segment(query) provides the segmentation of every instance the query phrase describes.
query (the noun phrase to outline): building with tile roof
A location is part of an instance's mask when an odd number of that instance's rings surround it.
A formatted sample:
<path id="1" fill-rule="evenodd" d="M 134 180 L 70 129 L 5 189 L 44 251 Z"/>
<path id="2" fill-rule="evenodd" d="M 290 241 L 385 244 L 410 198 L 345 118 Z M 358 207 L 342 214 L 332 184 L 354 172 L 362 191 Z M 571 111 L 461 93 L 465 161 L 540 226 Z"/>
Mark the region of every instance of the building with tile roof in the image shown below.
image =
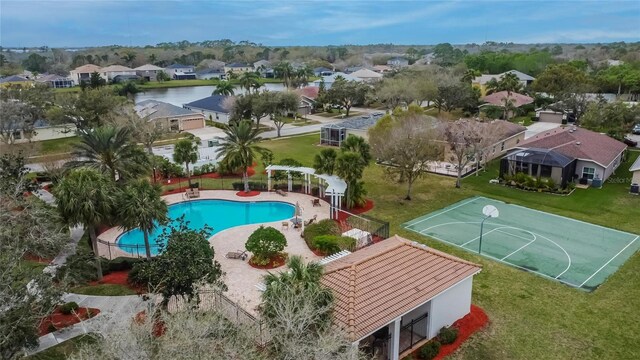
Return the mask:
<path id="1" fill-rule="evenodd" d="M 370 82 L 381 80 L 384 76 L 382 74 L 366 68 L 362 68 L 362 69 L 356 71 L 350 74 L 353 76 L 362 79 L 363 81 Z"/>
<path id="2" fill-rule="evenodd" d="M 321 283 L 333 291 L 335 304 L 334 313 L 335 323 L 345 330 L 350 340 L 356 343 L 388 343 L 388 359 L 398 359 L 435 336 L 442 327 L 450 325 L 470 312 L 473 276 L 482 271 L 480 266 L 396 235 L 388 239 L 327 263 Z"/>
<path id="3" fill-rule="evenodd" d="M 223 95 L 213 95 L 188 103 L 183 105 L 183 108 L 203 114 L 206 120 L 210 120 L 223 123 L 228 124 L 230 112 L 225 106 L 225 101 L 232 97 Z"/>
<path id="4" fill-rule="evenodd" d="M 120 65 L 111 65 L 106 67 L 101 68 L 99 72 L 102 78 L 110 82 L 114 80 L 115 77 L 120 75 L 129 76 L 136 76 L 136 71 L 128 67 Z"/>
<path id="5" fill-rule="evenodd" d="M 503 158 L 501 169 L 501 174 L 522 172 L 534 177 L 551 178 L 557 183 L 565 184 L 575 179 L 584 184 L 590 184 L 595 180 L 599 187 L 611 176 L 621 163 L 627 145 L 606 135 L 574 126 L 568 126 L 550 130 L 531 137 L 517 146 L 517 150 Z M 541 162 L 541 156 L 550 150 L 572 160 L 561 167 Z M 573 170 L 567 173 L 567 169 Z"/>
<path id="6" fill-rule="evenodd" d="M 162 68 L 152 64 L 146 64 L 133 69 L 137 75 L 146 81 L 157 81 L 157 76 L 160 72 L 164 72 L 164 68 Z"/>
<path id="7" fill-rule="evenodd" d="M 167 129 L 173 132 L 179 132 L 202 128 L 206 127 L 204 115 L 190 110 L 167 103 L 155 100 L 145 100 L 135 104 L 135 111 L 139 116 L 157 124 L 157 126 Z"/>
<path id="8" fill-rule="evenodd" d="M 70 77 L 75 83 L 79 85 L 82 81 L 89 82 L 91 74 L 95 72 L 100 73 L 101 71 L 101 67 L 97 65 L 91 64 L 86 64 L 74 69 L 70 71 Z"/>

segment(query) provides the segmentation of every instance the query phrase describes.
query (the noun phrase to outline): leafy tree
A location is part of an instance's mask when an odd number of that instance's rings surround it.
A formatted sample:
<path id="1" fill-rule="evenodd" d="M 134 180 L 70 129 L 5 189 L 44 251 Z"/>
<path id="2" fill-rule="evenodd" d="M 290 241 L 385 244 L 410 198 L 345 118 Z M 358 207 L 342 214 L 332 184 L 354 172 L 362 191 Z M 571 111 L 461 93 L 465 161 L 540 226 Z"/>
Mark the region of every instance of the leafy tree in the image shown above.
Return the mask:
<path id="1" fill-rule="evenodd" d="M 263 140 L 259 135 L 264 131 L 252 127 L 250 122 L 246 121 L 241 121 L 231 125 L 224 131 L 226 135 L 217 151 L 217 155 L 222 156 L 224 161 L 236 168 L 241 168 L 243 172 L 244 192 L 250 192 L 249 186 L 248 169 L 256 160 L 258 155 L 264 154 L 267 150 L 258 145 Z"/>
<path id="2" fill-rule="evenodd" d="M 118 96 L 110 89 L 106 87 L 96 89 L 88 89 L 77 94 L 71 93 L 67 93 L 59 94 L 55 102 L 55 106 L 51 107 L 47 112 L 46 117 L 56 124 L 66 124 L 73 123 L 79 131 L 83 131 L 98 127 L 105 124 L 110 119 L 117 114 L 118 110 L 126 100 L 126 98 Z"/>
<path id="3" fill-rule="evenodd" d="M 438 85 L 438 94 L 434 101 L 435 105 L 440 113 L 440 110 L 451 111 L 457 108 L 465 108 L 475 104 L 477 101 L 477 93 L 475 93 L 472 87 L 468 84 L 460 82 L 454 82 L 450 83 L 445 83 Z"/>
<path id="4" fill-rule="evenodd" d="M 7 197 L 15 199 L 19 199 L 23 197 L 25 192 L 33 191 L 37 189 L 37 185 L 26 177 L 29 171 L 25 166 L 25 159 L 22 153 L 13 154 L 7 153 L 0 156 L 0 199 L 6 199 Z"/>
<path id="5" fill-rule="evenodd" d="M 87 167 L 95 169 L 104 174 L 113 180 L 134 178 L 147 173 L 150 169 L 149 160 L 144 151 L 138 145 L 133 142 L 132 134 L 130 128 L 120 128 L 110 125 L 107 125 L 97 128 L 92 131 L 80 133 L 79 143 L 73 145 L 73 149 L 72 153 L 76 160 L 70 161 L 65 165 L 69 168 Z"/>
<path id="6" fill-rule="evenodd" d="M 411 194 L 413 183 L 426 172 L 430 163 L 440 158 L 442 151 L 442 146 L 437 140 L 440 135 L 440 128 L 433 118 L 407 112 L 392 117 L 388 116 L 378 122 L 369 132 L 369 141 L 372 146 L 374 156 L 382 163 L 386 165 L 385 172 L 399 183 L 406 182 L 407 188 L 406 200 L 411 200 Z"/>
<path id="7" fill-rule="evenodd" d="M 333 175 L 336 164 L 336 161 L 338 154 L 334 149 L 330 148 L 326 148 L 321 150 L 319 154 L 316 154 L 314 158 L 314 162 L 313 166 L 316 171 L 321 174 Z"/>
<path id="8" fill-rule="evenodd" d="M 294 113 L 299 108 L 300 100 L 299 96 L 292 92 L 278 92 L 274 94 L 264 95 L 265 101 L 269 101 L 270 106 L 269 113 L 277 130 L 277 136 L 280 137 L 282 127 L 289 121 L 285 116 L 290 113 Z"/>
<path id="9" fill-rule="evenodd" d="M 29 105 L 21 102 L 9 101 L 0 101 L 0 107 L 2 110 L 0 113 L 0 140 L 8 145 L 14 144 L 16 137 L 16 133 L 20 134 L 21 132 L 26 137 L 30 138 L 30 136 L 34 134 L 34 123 L 36 119 L 31 115 Z"/>
<path id="10" fill-rule="evenodd" d="M 251 261 L 256 264 L 263 265 L 267 264 L 276 256 L 284 250 L 287 245 L 286 237 L 279 231 L 272 227 L 265 227 L 261 226 L 251 234 L 245 244 L 245 248 L 249 251 L 253 253 L 253 257 Z"/>
<path id="11" fill-rule="evenodd" d="M 147 117 L 141 118 L 132 106 L 122 106 L 115 114 L 107 120 L 110 124 L 118 128 L 126 128 L 130 129 L 132 138 L 137 142 L 141 143 L 147 151 L 150 156 L 153 155 L 152 147 L 154 143 L 164 137 L 169 131 L 168 127 L 157 126 L 159 125 Z"/>
<path id="12" fill-rule="evenodd" d="M 133 63 L 137 56 L 135 52 L 131 51 L 126 51 L 121 57 L 122 60 L 124 61 L 131 67 Z"/>
<path id="13" fill-rule="evenodd" d="M 23 62 L 24 68 L 30 71 L 34 72 L 43 73 L 47 71 L 47 58 L 38 54 L 32 53 Z"/>
<path id="14" fill-rule="evenodd" d="M 215 95 L 221 95 L 230 96 L 234 95 L 234 86 L 228 81 L 222 81 L 217 84 L 215 89 L 212 94 Z"/>
<path id="15" fill-rule="evenodd" d="M 117 203 L 117 213 L 120 225 L 129 230 L 139 228 L 143 233 L 147 259 L 151 259 L 151 251 L 149 241 L 149 235 L 156 227 L 156 223 L 165 224 L 168 220 L 167 214 L 168 210 L 167 203 L 161 198 L 162 190 L 161 186 L 157 184 L 152 184 L 146 179 L 139 179 L 129 183 L 118 196 Z"/>
<path id="16" fill-rule="evenodd" d="M 127 81 L 127 82 L 121 85 L 116 87 L 115 92 L 120 96 L 131 97 L 136 94 L 140 92 L 134 81 Z"/>
<path id="17" fill-rule="evenodd" d="M 455 164 L 457 171 L 456 188 L 461 188 L 461 183 L 462 173 L 465 167 L 471 162 L 482 139 L 478 130 L 478 126 L 479 122 L 471 119 L 462 119 L 454 122 L 448 123 L 444 130 L 444 138 L 448 145 L 448 149 L 444 151 L 449 154 L 449 160 Z"/>
<path id="18" fill-rule="evenodd" d="M 330 89 L 328 89 L 326 95 L 329 102 L 334 105 L 338 106 L 346 111 L 346 116 L 349 116 L 349 113 L 352 106 L 362 104 L 364 101 L 367 93 L 371 88 L 366 84 L 354 81 L 346 81 L 345 79 L 338 77 L 332 85 Z"/>
<path id="19" fill-rule="evenodd" d="M 90 74 L 89 85 L 88 83 L 89 88 L 94 89 L 96 89 L 105 85 L 106 85 L 106 80 L 102 78 L 98 72 L 94 72 Z"/>
<path id="20" fill-rule="evenodd" d="M 159 82 L 170 81 L 171 79 L 166 72 L 162 71 L 159 71 L 156 75 L 156 80 Z"/>
<path id="21" fill-rule="evenodd" d="M 293 87 L 297 88 L 308 85 L 310 77 L 314 76 L 313 71 L 310 67 L 306 66 L 303 66 L 295 71 L 295 75 L 293 83 Z"/>
<path id="22" fill-rule="evenodd" d="M 181 139 L 174 145 L 173 160 L 177 163 L 185 163 L 186 172 L 188 179 L 189 186 L 191 187 L 191 173 L 189 168 L 189 164 L 193 164 L 197 162 L 199 153 L 198 148 L 198 143 L 191 139 Z"/>
<path id="23" fill-rule="evenodd" d="M 227 289 L 222 280 L 224 274 L 219 263 L 214 258 L 214 250 L 208 242 L 212 229 L 207 226 L 199 230 L 190 229 L 182 216 L 176 225 L 172 225 L 161 234 L 158 240 L 161 249 L 160 254 L 151 260 L 135 264 L 132 272 L 138 280 L 144 279 L 152 289 L 156 289 L 162 296 L 162 305 L 165 309 L 172 297 L 182 297 L 190 301 L 194 299 L 198 301 L 199 297 L 198 288 L 202 285 L 209 285 L 221 290 Z"/>
<path id="24" fill-rule="evenodd" d="M 434 46 L 433 52 L 436 62 L 441 65 L 447 67 L 455 65 L 459 63 L 463 60 L 464 53 L 459 49 L 454 48 L 451 44 L 447 43 L 442 43 Z"/>
<path id="25" fill-rule="evenodd" d="M 415 87 L 410 78 L 406 77 L 395 77 L 391 78 L 385 79 L 375 88 L 375 95 L 378 101 L 386 105 L 388 109 L 392 110 L 403 104 L 409 105 L 414 99 L 421 97 L 418 93 L 418 89 Z"/>
<path id="26" fill-rule="evenodd" d="M 581 125 L 588 129 L 599 132 L 604 132 L 620 140 L 628 133 L 635 124 L 640 122 L 640 107 L 636 106 L 631 107 L 620 101 L 612 103 L 602 103 L 594 102 L 589 104 L 581 120 Z"/>
<path id="27" fill-rule="evenodd" d="M 83 168 L 70 171 L 57 185 L 54 189 L 57 206 L 61 216 L 70 226 L 82 225 L 88 230 L 96 263 L 98 280 L 102 280 L 102 270 L 96 233 L 97 227 L 111 221 L 115 203 L 115 192 L 114 183 L 94 169 Z"/>
<path id="28" fill-rule="evenodd" d="M 623 93 L 636 94 L 640 92 L 640 67 L 635 67 L 630 64 L 622 64 L 624 65 L 610 66 L 605 69 L 598 72 L 596 77 L 602 88 L 606 90 L 615 89 L 619 97 Z"/>

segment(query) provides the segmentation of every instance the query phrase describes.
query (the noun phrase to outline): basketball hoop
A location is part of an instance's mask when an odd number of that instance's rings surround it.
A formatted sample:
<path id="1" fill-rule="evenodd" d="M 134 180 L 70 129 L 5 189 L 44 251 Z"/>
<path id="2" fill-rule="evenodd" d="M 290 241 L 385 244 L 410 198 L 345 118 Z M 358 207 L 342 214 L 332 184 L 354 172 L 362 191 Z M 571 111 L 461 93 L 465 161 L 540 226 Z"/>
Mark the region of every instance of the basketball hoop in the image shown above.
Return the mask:
<path id="1" fill-rule="evenodd" d="M 499 211 L 495 206 L 491 205 L 487 205 L 483 207 L 482 212 L 485 217 L 481 222 L 480 234 L 479 243 L 479 248 L 478 253 L 481 254 L 482 245 L 483 231 L 483 226 L 485 221 L 490 218 L 497 218 L 499 215 Z"/>

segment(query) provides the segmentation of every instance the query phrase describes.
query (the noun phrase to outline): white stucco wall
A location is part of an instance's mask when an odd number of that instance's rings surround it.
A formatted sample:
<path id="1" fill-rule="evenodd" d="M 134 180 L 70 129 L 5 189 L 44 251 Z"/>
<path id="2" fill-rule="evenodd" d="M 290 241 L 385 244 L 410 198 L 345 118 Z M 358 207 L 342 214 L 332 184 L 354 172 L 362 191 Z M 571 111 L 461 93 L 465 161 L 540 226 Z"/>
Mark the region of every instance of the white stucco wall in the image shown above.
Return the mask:
<path id="1" fill-rule="evenodd" d="M 428 338 L 434 338 L 442 327 L 449 326 L 459 319 L 470 313 L 473 276 L 470 277 L 457 284 L 431 300 L 431 310 L 428 319 L 428 329 L 429 331 Z"/>
<path id="2" fill-rule="evenodd" d="M 16 144 L 22 143 L 35 142 L 49 140 L 71 137 L 76 136 L 76 132 L 72 130 L 71 124 L 69 127 L 61 126 L 44 127 L 35 129 L 35 135 L 31 139 L 25 138 L 23 132 L 22 134 L 21 139 L 14 140 Z"/>
<path id="3" fill-rule="evenodd" d="M 604 171 L 604 180 L 608 179 L 618 167 L 622 162 L 622 153 L 620 153 L 611 164 L 607 164 L 608 166 Z"/>
<path id="4" fill-rule="evenodd" d="M 605 175 L 605 169 L 601 166 L 595 163 L 590 161 L 578 160 L 576 163 L 576 174 L 578 175 L 578 179 L 582 178 L 583 170 L 584 167 L 588 167 L 595 168 L 595 171 L 594 178 L 598 178 L 604 180 L 602 181 L 606 180 Z"/>
<path id="5" fill-rule="evenodd" d="M 632 183 L 639 184 L 640 184 L 640 170 L 639 170 L 632 173 Z"/>

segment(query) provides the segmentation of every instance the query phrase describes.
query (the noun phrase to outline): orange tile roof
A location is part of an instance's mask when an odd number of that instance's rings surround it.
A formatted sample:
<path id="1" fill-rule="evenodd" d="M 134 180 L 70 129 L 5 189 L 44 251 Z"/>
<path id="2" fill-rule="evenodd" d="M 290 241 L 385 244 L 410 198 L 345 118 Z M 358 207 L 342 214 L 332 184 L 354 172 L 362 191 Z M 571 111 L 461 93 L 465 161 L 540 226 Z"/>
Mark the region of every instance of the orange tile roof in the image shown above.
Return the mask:
<path id="1" fill-rule="evenodd" d="M 396 235 L 388 239 L 365 248 L 326 264 L 322 283 L 333 290 L 335 301 L 334 317 L 337 323 L 345 329 L 352 341 L 358 340 L 375 331 L 418 306 L 426 302 L 464 279 L 479 272 L 481 268 L 475 264 L 400 237 Z"/>

